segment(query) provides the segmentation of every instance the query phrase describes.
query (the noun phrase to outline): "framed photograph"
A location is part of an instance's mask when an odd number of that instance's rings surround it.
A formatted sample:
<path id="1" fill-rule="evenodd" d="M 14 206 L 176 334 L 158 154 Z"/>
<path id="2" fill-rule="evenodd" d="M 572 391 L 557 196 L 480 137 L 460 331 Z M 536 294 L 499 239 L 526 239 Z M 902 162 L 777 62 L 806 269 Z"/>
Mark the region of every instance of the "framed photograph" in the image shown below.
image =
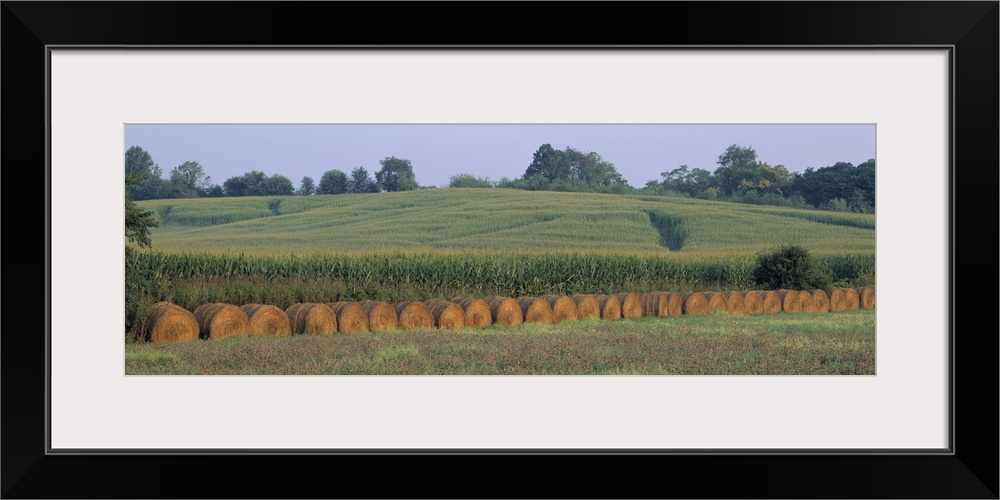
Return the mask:
<path id="1" fill-rule="evenodd" d="M 453 489 L 425 484 L 413 462 L 434 463 L 458 475 L 493 466 L 485 496 L 884 497 L 998 498 L 997 449 L 996 422 L 996 347 L 995 324 L 982 325 L 964 297 L 982 294 L 963 263 L 993 261 L 966 254 L 998 241 L 986 229 L 960 248 L 956 222 L 994 216 L 997 156 L 997 2 L 763 3 L 553 4 L 566 11 L 565 26 L 603 25 L 609 38 L 584 33 L 553 43 L 516 44 L 503 27 L 532 17 L 526 4 L 498 4 L 146 3 L 3 2 L 5 163 L 10 187 L 32 171 L 45 188 L 44 237 L 8 238 L 8 251 L 47 257 L 40 291 L 8 298 L 8 318 L 44 318 L 45 335 L 18 335 L 38 329 L 36 320 L 4 335 L 3 497 L 112 496 L 185 498 L 190 496 L 299 497 L 318 483 L 287 484 L 304 462 L 399 471 L 393 486 L 351 486 L 331 496 L 450 496 Z M 126 375 L 121 325 L 123 277 L 122 157 L 130 132 L 149 124 L 234 125 L 527 126 L 531 125 L 686 126 L 865 125 L 874 130 L 877 164 L 875 370 L 861 376 L 446 376 L 204 375 L 168 376 Z M 642 472 L 632 485 L 575 483 L 565 476 L 538 491 L 500 478 L 543 460 L 566 461 L 584 478 Z M 416 27 L 407 20 L 451 12 L 459 5 L 476 13 L 477 23 L 459 27 L 436 21 Z M 197 489 L 196 470 L 219 470 L 212 493 Z M 14 192 L 18 206 L 38 205 L 38 199 Z M 689 19 L 720 19 L 695 31 Z M 37 235 L 37 221 L 11 226 Z M 39 251 L 18 250 L 27 240 L 39 240 Z M 239 482 L 251 470 L 255 481 Z"/>

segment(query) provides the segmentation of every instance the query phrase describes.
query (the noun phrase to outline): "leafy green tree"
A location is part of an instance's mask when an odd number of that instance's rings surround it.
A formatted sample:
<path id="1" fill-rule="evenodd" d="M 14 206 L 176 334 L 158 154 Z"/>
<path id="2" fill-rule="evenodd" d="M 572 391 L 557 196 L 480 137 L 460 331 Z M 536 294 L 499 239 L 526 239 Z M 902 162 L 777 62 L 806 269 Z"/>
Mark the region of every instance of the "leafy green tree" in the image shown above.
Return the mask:
<path id="1" fill-rule="evenodd" d="M 363 165 L 352 170 L 348 182 L 348 193 L 373 193 L 378 191 L 377 185 Z"/>
<path id="2" fill-rule="evenodd" d="M 211 187 L 211 178 L 206 175 L 201 165 L 193 161 L 187 161 L 171 170 L 169 180 L 171 197 L 176 198 L 189 198 L 202 196 L 207 189 Z"/>
<path id="3" fill-rule="evenodd" d="M 138 146 L 132 146 L 125 152 L 125 174 L 133 177 L 133 187 L 128 187 L 127 191 L 132 200 L 140 200 L 165 198 L 169 196 L 169 190 L 162 176 L 162 170 L 153 160 L 150 154 Z"/>
<path id="4" fill-rule="evenodd" d="M 229 178 L 223 184 L 223 186 L 226 196 L 234 197 L 251 196 L 261 196 L 266 194 L 264 186 L 267 179 L 266 174 L 261 171 L 253 170 L 242 175 Z"/>
<path id="5" fill-rule="evenodd" d="M 151 246 L 151 240 L 149 232 L 150 228 L 157 227 L 159 224 L 152 212 L 141 208 L 133 201 L 126 189 L 125 198 L 125 235 L 127 240 L 136 244 L 141 247 L 147 247 Z M 140 184 L 140 177 L 133 174 L 126 173 L 125 180 L 126 188 L 134 188 Z"/>
<path id="6" fill-rule="evenodd" d="M 495 184 L 487 178 L 480 178 L 467 173 L 461 173 L 453 176 L 450 179 L 449 187 L 460 188 L 492 188 Z"/>
<path id="7" fill-rule="evenodd" d="M 321 177 L 318 190 L 319 194 L 342 194 L 347 192 L 347 186 L 348 182 L 347 175 L 342 171 L 336 169 L 325 172 Z"/>
<path id="8" fill-rule="evenodd" d="M 262 185 L 265 196 L 290 196 L 294 194 L 294 188 L 291 180 L 284 176 L 279 174 L 273 174 L 264 181 Z"/>
<path id="9" fill-rule="evenodd" d="M 525 180 L 529 180 L 538 175 L 542 176 L 550 182 L 556 179 L 563 179 L 570 178 L 572 174 L 572 169 L 565 152 L 556 150 L 549 144 L 543 144 L 533 155 L 533 159 L 531 163 L 527 168 L 522 178 Z"/>
<path id="10" fill-rule="evenodd" d="M 698 168 L 691 169 L 686 165 L 682 165 L 677 168 L 666 172 L 661 173 L 662 180 L 661 185 L 664 190 L 687 195 L 691 197 L 697 197 L 706 191 L 713 183 L 712 173 L 707 170 Z"/>
<path id="11" fill-rule="evenodd" d="M 745 179 L 753 179 L 757 165 L 757 152 L 751 147 L 743 147 L 733 144 L 726 149 L 718 158 L 717 162 L 719 166 L 714 173 L 716 184 L 725 195 L 730 195 L 734 193 Z"/>
<path id="12" fill-rule="evenodd" d="M 805 290 L 824 288 L 828 286 L 832 278 L 831 273 L 821 268 L 815 263 L 807 249 L 799 245 L 791 244 L 785 244 L 771 251 L 758 254 L 754 274 L 755 281 L 765 289 L 772 290 L 782 289 Z"/>
<path id="13" fill-rule="evenodd" d="M 316 191 L 315 183 L 312 178 L 308 176 L 304 176 L 301 181 L 299 189 L 297 190 L 295 194 L 303 196 L 308 196 L 313 195 Z"/>
<path id="14" fill-rule="evenodd" d="M 376 181 L 380 190 L 389 192 L 413 190 L 418 189 L 419 185 L 416 181 L 412 166 L 410 160 L 393 157 L 384 158 L 380 163 L 382 168 L 376 173 Z"/>

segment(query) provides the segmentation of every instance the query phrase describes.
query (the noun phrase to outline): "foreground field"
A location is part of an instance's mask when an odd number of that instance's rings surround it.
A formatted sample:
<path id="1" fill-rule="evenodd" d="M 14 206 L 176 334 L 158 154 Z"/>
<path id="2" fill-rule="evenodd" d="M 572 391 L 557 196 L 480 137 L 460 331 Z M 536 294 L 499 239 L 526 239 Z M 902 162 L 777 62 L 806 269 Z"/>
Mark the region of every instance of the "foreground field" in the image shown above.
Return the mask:
<path id="1" fill-rule="evenodd" d="M 640 319 L 625 321 L 594 321 L 448 332 L 434 329 L 323 336 L 295 336 L 288 338 L 245 337 L 213 342 L 203 341 L 161 345 L 125 344 L 125 374 L 232 374 L 255 375 L 301 374 L 396 375 L 414 374 L 497 375 L 503 374 L 684 375 L 709 374 L 741 375 L 756 374 L 875 374 L 875 310 L 859 310 L 826 314 L 780 314 L 769 316 L 733 316 L 725 314 Z"/>

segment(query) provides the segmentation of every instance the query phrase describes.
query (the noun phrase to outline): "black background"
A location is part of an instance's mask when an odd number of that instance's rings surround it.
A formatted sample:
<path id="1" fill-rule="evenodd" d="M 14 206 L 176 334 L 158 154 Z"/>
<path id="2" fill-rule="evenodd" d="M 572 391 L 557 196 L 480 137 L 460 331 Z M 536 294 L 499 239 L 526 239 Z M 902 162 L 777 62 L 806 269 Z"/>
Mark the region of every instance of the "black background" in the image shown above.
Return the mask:
<path id="1" fill-rule="evenodd" d="M 0 158 L 5 176 L 3 259 L 29 275 L 5 289 L 2 346 L 2 488 L 3 498 L 419 498 L 542 498 L 998 498 L 998 328 L 996 311 L 998 182 L 998 65 L 998 2 L 658 2 L 366 3 L 282 2 L 2 2 L 2 148 Z M 681 455 L 496 453 L 484 454 L 431 453 L 324 455 L 139 454 L 45 455 L 45 331 L 48 267 L 45 141 L 46 45 L 124 45 L 345 45 L 734 45 L 954 46 L 954 162 L 952 172 L 952 267 L 954 454 L 913 455 L 847 454 L 705 454 Z M 138 415 L 122 415 L 121 424 L 140 432 L 152 432 Z"/>

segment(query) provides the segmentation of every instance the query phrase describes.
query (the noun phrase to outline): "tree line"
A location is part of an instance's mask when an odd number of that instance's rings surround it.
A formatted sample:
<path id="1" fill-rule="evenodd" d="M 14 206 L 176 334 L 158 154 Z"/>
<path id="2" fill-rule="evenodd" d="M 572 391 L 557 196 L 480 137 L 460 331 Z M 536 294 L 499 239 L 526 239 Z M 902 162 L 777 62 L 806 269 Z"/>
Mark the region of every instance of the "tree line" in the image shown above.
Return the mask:
<path id="1" fill-rule="evenodd" d="M 734 144 L 719 154 L 715 171 L 683 165 L 661 173 L 659 179 L 650 180 L 641 188 L 630 186 L 613 165 L 594 152 L 583 153 L 568 146 L 565 150 L 557 150 L 545 143 L 534 154 L 533 159 L 521 177 L 515 179 L 503 178 L 497 181 L 464 173 L 451 177 L 450 187 L 502 188 L 605 193 L 670 195 L 713 200 L 867 213 L 875 212 L 875 159 L 870 159 L 856 166 L 847 162 L 838 162 L 831 166 L 817 168 L 810 167 L 801 173 L 788 171 L 786 167 L 759 161 L 755 149 Z"/>
<path id="2" fill-rule="evenodd" d="M 298 189 L 294 188 L 291 180 L 280 174 L 267 175 L 263 172 L 255 170 L 226 179 L 222 184 L 214 184 L 201 165 L 193 161 L 187 161 L 171 170 L 166 178 L 163 177 L 162 168 L 154 161 L 149 153 L 139 146 L 131 146 L 125 154 L 126 193 L 131 200 L 141 200 L 175 198 L 262 196 L 281 196 L 325 194 L 365 193 L 414 190 L 419 188 L 410 160 L 392 157 L 381 160 L 379 169 L 373 178 L 363 166 L 353 169 L 349 174 L 337 169 L 329 170 L 323 173 L 318 184 L 310 176 L 303 176 Z"/>
<path id="3" fill-rule="evenodd" d="M 469 188 L 504 188 L 534 190 L 682 196 L 712 200 L 869 213 L 875 212 L 875 160 L 871 159 L 856 166 L 847 162 L 791 173 L 782 165 L 772 165 L 759 160 L 754 148 L 732 144 L 718 157 L 715 171 L 683 165 L 661 173 L 659 179 L 650 180 L 641 188 L 631 187 L 613 165 L 596 152 L 584 152 L 570 147 L 560 150 L 545 143 L 534 152 L 531 162 L 519 178 L 504 178 L 497 181 L 464 173 L 451 176 L 449 186 Z M 289 178 L 279 174 L 268 175 L 256 170 L 225 180 L 221 185 L 214 184 L 197 162 L 187 161 L 171 170 L 166 178 L 148 153 L 138 146 L 132 146 L 125 154 L 126 175 L 131 181 L 126 193 L 134 200 L 169 198 L 238 196 L 277 196 L 389 192 L 419 189 L 410 160 L 391 156 L 383 159 L 373 177 L 362 165 L 348 173 L 335 169 L 324 172 L 317 183 L 309 176 L 302 177 L 297 191 Z"/>

